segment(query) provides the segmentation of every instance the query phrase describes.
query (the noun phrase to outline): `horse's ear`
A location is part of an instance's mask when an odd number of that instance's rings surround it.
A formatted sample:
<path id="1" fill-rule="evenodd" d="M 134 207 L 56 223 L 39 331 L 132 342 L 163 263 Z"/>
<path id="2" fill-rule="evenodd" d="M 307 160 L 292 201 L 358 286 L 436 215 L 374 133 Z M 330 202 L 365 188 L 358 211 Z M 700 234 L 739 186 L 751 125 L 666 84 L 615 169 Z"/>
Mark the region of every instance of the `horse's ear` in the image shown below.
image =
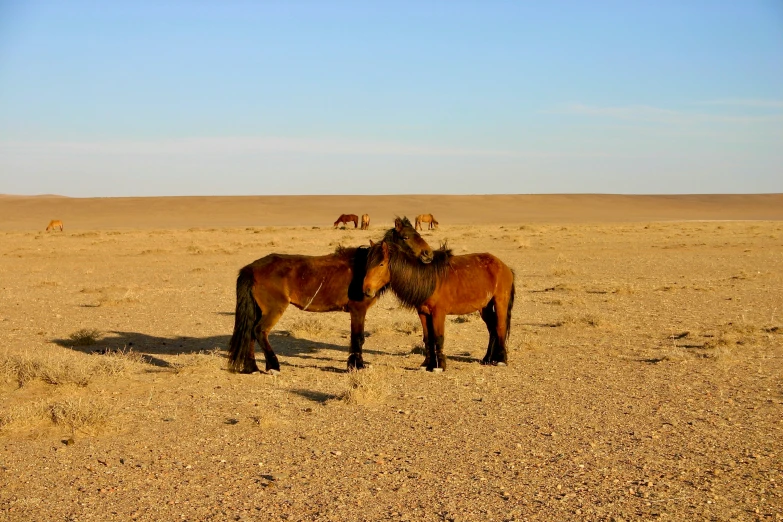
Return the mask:
<path id="1" fill-rule="evenodd" d="M 370 239 L 369 241 L 370 243 L 370 247 L 374 247 L 375 246 L 375 242 L 374 244 L 373 240 Z"/>
<path id="2" fill-rule="evenodd" d="M 389 253 L 389 249 L 388 245 L 385 241 L 381 243 L 384 255 L 384 257 L 388 257 Z"/>
<path id="3" fill-rule="evenodd" d="M 395 228 L 397 232 L 400 232 L 401 231 L 403 227 L 403 223 L 401 219 L 402 218 L 397 217 L 395 220 Z"/>

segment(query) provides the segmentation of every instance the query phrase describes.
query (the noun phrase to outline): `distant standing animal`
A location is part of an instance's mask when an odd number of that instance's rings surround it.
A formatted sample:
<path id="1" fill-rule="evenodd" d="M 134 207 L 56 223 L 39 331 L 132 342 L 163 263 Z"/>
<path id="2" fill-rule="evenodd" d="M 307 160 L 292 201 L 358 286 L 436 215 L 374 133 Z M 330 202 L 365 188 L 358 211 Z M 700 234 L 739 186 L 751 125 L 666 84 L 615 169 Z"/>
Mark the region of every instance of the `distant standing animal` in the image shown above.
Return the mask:
<path id="1" fill-rule="evenodd" d="M 348 223 L 353 222 L 355 227 L 357 229 L 359 220 L 358 216 L 354 214 L 341 214 L 339 218 L 334 222 L 334 228 L 338 228 L 338 225 L 343 224 L 347 225 Z"/>
<path id="2" fill-rule="evenodd" d="M 486 354 L 480 363 L 490 365 L 507 365 L 506 345 L 511 326 L 511 314 L 515 297 L 514 274 L 510 268 L 494 255 L 487 253 L 452 255 L 451 250 L 444 248 L 435 251 L 433 260 L 425 266 L 394 244 L 385 241 L 378 244 L 371 244 L 363 287 L 366 298 L 372 298 L 390 284 L 391 289 L 403 305 L 417 310 L 422 326 L 426 356 L 423 365 L 429 371 L 445 368 L 446 359 L 443 351 L 445 332 L 445 319 L 447 315 L 461 315 L 479 311 L 489 333 L 489 341 Z"/>
<path id="3" fill-rule="evenodd" d="M 361 229 L 364 230 L 368 230 L 370 225 L 370 216 L 367 214 L 363 214 L 361 217 Z"/>
<path id="4" fill-rule="evenodd" d="M 266 362 L 266 371 L 280 371 L 279 361 L 269 342 L 268 335 L 290 303 L 303 311 L 316 312 L 346 311 L 351 315 L 350 351 L 347 365 L 351 370 L 364 368 L 362 353 L 365 317 L 368 310 L 381 292 L 370 298 L 365 298 L 362 287 L 366 268 L 368 248 L 339 248 L 331 255 L 313 256 L 272 253 L 240 269 L 235 290 L 237 297 L 234 329 L 229 345 L 229 369 L 248 374 L 259 370 L 255 357 L 256 340 L 263 350 Z M 396 218 L 395 227 L 386 232 L 383 240 L 398 247 L 423 263 L 431 263 L 433 251 L 406 218 Z"/>
<path id="5" fill-rule="evenodd" d="M 418 215 L 415 219 L 415 229 L 419 230 L 423 230 L 422 223 L 427 223 L 429 224 L 428 228 L 430 229 L 437 228 L 438 224 L 439 224 L 432 214 L 424 214 Z"/>
<path id="6" fill-rule="evenodd" d="M 62 232 L 64 228 L 63 223 L 61 220 L 51 220 L 46 228 L 46 231 L 54 230 L 58 228 Z"/>

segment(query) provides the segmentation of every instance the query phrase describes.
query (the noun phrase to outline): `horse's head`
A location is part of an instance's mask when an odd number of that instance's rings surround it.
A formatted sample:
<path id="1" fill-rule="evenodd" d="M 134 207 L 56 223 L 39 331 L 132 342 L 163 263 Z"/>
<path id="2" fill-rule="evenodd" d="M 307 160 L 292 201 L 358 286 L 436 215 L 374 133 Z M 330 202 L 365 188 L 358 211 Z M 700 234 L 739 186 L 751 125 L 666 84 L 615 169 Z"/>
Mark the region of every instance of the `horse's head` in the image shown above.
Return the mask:
<path id="1" fill-rule="evenodd" d="M 395 219 L 395 225 L 394 229 L 390 230 L 391 238 L 388 233 L 384 239 L 389 240 L 402 247 L 416 257 L 422 262 L 426 264 L 430 263 L 433 258 L 433 250 L 415 229 L 407 218 L 398 218 Z"/>
<path id="2" fill-rule="evenodd" d="M 367 267 L 362 289 L 365 296 L 369 298 L 375 297 L 377 293 L 391 281 L 391 274 L 389 266 L 390 254 L 388 245 L 384 240 L 380 244 L 376 244 L 370 241 L 371 246 L 367 262 Z"/>

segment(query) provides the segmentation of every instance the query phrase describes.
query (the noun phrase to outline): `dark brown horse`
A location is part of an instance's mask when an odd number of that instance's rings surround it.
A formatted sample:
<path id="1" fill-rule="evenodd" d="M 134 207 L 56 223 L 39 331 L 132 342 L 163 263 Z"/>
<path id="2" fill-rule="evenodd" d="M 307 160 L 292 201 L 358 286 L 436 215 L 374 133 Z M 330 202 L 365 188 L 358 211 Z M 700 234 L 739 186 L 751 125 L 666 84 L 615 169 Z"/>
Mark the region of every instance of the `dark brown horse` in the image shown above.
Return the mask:
<path id="1" fill-rule="evenodd" d="M 365 230 L 369 229 L 370 223 L 370 216 L 367 214 L 363 214 L 361 217 L 361 230 Z"/>
<path id="2" fill-rule="evenodd" d="M 378 244 L 371 244 L 363 287 L 366 298 L 372 299 L 390 283 L 391 289 L 404 305 L 416 309 L 422 324 L 426 357 L 423 365 L 427 370 L 444 369 L 446 360 L 443 351 L 446 316 L 467 314 L 479 310 L 489 332 L 489 343 L 482 364 L 507 365 L 507 351 L 506 346 L 511 326 L 511 314 L 515 297 L 514 274 L 509 267 L 496 257 L 488 253 L 454 255 L 445 247 L 435 251 L 433 261 L 425 266 L 394 244 L 385 241 Z"/>
<path id="3" fill-rule="evenodd" d="M 353 214 L 341 214 L 339 218 L 334 222 L 334 228 L 338 228 L 338 225 L 343 224 L 347 225 L 349 223 L 353 222 L 355 229 L 358 225 L 359 219 L 357 215 Z"/>
<path id="4" fill-rule="evenodd" d="M 366 267 L 368 248 L 339 248 L 333 254 L 318 256 L 270 254 L 242 268 L 239 272 L 236 289 L 237 297 L 234 331 L 229 344 L 229 366 L 231 370 L 246 373 L 260 371 L 255 361 L 255 344 L 257 340 L 264 352 L 267 371 L 279 371 L 279 362 L 269 342 L 268 335 L 289 304 L 310 312 L 347 311 L 351 317 L 351 342 L 348 368 L 363 369 L 362 348 L 364 341 L 364 322 L 367 311 L 377 297 L 365 298 L 362 287 Z M 425 263 L 432 261 L 433 251 L 411 225 L 407 218 L 396 218 L 394 227 L 385 233 L 383 240 Z"/>
<path id="5" fill-rule="evenodd" d="M 423 230 L 422 225 L 424 223 L 428 223 L 428 228 L 431 229 L 436 228 L 439 224 L 432 214 L 420 214 L 415 219 L 415 228 L 419 230 Z"/>

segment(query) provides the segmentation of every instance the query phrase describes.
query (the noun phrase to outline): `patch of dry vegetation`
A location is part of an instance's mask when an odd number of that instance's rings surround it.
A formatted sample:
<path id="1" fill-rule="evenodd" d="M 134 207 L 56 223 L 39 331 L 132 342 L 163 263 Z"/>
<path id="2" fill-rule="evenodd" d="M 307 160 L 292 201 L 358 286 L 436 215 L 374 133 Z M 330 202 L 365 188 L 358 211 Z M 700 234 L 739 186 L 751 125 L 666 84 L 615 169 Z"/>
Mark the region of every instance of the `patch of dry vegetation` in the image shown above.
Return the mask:
<path id="1" fill-rule="evenodd" d="M 407 319 L 394 322 L 392 326 L 392 329 L 397 332 L 402 333 L 406 335 L 412 335 L 421 332 L 421 325 L 420 321 L 412 319 Z"/>
<path id="2" fill-rule="evenodd" d="M 391 389 L 389 372 L 388 368 L 374 366 L 360 371 L 351 371 L 346 374 L 344 385 L 344 390 L 338 394 L 338 399 L 345 403 L 354 405 L 371 406 L 381 404 L 390 393 Z"/>
<path id="3" fill-rule="evenodd" d="M 297 337 L 312 338 L 321 336 L 326 332 L 328 328 L 324 320 L 317 316 L 307 317 L 295 320 L 291 325 L 289 329 L 290 334 Z"/>
<path id="4" fill-rule="evenodd" d="M 83 328 L 69 335 L 70 344 L 73 346 L 90 346 L 95 344 L 101 336 L 100 330 Z"/>
<path id="5" fill-rule="evenodd" d="M 92 433 L 107 425 L 111 416 L 111 408 L 103 401 L 94 399 L 86 400 L 82 398 L 68 398 L 48 404 L 47 410 L 53 423 L 58 426 L 62 426 L 67 428 L 73 433 L 78 430 Z"/>
<path id="6" fill-rule="evenodd" d="M 146 356 L 129 350 L 117 350 L 101 355 L 87 355 L 76 353 L 60 353 L 48 351 L 42 354 L 32 354 L 28 352 L 16 353 L 11 353 L 7 351 L 0 353 L 0 376 L 7 382 L 14 382 L 20 387 L 37 380 L 52 385 L 73 384 L 79 386 L 86 386 L 95 378 L 107 376 L 115 376 L 123 374 L 135 366 L 147 362 Z"/>
<path id="7" fill-rule="evenodd" d="M 222 361 L 223 357 L 219 348 L 207 351 L 201 351 L 197 353 L 181 354 L 177 354 L 173 360 L 168 361 L 168 368 L 172 371 L 177 374 L 204 368 L 218 368 L 226 364 Z"/>

